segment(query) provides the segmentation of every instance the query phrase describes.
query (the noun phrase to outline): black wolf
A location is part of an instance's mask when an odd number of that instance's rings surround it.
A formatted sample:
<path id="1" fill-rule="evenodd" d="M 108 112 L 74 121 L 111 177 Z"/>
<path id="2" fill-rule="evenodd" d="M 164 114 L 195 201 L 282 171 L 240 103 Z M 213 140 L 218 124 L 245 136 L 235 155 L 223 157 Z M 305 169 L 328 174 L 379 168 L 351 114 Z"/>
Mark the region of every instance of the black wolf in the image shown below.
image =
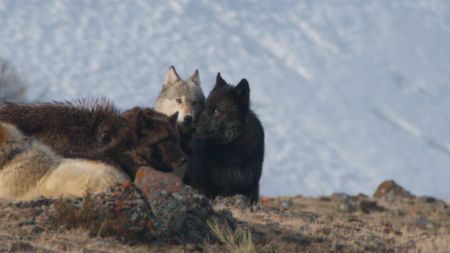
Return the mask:
<path id="1" fill-rule="evenodd" d="M 96 160 L 119 166 L 133 180 L 138 167 L 151 166 L 159 170 L 166 171 L 185 169 L 187 160 L 179 145 L 178 133 L 175 127 L 177 115 L 168 117 L 149 108 L 134 108 L 122 113 L 111 103 L 103 101 L 82 101 L 78 103 L 58 103 L 26 104 L 6 103 L 0 107 L 0 120 L 13 124 L 25 135 L 34 137 L 43 143 L 48 145 L 61 155 L 68 158 L 82 158 Z"/>
<path id="2" fill-rule="evenodd" d="M 200 116 L 197 132 L 194 138 L 194 154 L 189 163 L 188 169 L 184 178 L 185 183 L 203 191 L 210 197 L 243 194 L 253 203 L 257 203 L 259 196 L 259 181 L 261 176 L 264 153 L 264 133 L 262 125 L 256 116 L 249 108 L 249 98 L 250 92 L 249 85 L 246 79 L 242 79 L 235 87 L 226 83 L 218 72 L 215 86 L 205 101 L 205 107 Z"/>

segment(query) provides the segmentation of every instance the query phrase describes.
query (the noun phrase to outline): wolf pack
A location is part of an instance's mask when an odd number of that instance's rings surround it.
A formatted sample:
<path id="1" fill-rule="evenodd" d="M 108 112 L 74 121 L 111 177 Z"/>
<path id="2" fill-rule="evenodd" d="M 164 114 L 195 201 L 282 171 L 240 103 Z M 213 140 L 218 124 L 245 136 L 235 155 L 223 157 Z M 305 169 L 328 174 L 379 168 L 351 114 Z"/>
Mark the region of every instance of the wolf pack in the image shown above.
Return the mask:
<path id="1" fill-rule="evenodd" d="M 94 193 L 106 192 L 113 186 L 135 179 L 137 171 L 143 167 L 177 175 L 183 183 L 196 189 L 212 199 L 218 196 L 244 195 L 253 205 L 259 200 L 259 182 L 261 177 L 264 154 L 264 131 L 261 123 L 250 108 L 250 88 L 247 80 L 243 79 L 236 85 L 228 84 L 218 72 L 215 85 L 206 99 L 201 87 L 199 71 L 197 69 L 187 80 L 180 77 L 172 65 L 167 71 L 161 91 L 157 97 L 154 107 L 135 107 L 124 110 L 118 108 L 107 99 L 80 99 L 74 102 L 27 103 L 12 101 L 0 101 L 0 199 L 21 200 L 30 200 L 40 198 L 82 197 L 87 191 Z M 0 89 L 3 87 L 0 75 Z"/>

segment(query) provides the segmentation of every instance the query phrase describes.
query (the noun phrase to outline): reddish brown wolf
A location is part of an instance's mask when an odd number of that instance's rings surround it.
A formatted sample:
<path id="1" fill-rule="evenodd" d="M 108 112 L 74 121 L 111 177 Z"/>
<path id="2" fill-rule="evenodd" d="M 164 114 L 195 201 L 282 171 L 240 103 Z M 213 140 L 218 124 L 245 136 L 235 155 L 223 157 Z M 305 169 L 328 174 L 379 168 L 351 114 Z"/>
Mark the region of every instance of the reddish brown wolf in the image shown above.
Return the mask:
<path id="1" fill-rule="evenodd" d="M 105 100 L 83 101 L 76 103 L 56 103 L 26 104 L 6 103 L 0 107 L 0 120 L 13 124 L 25 135 L 34 137 L 48 145 L 61 155 L 68 158 L 83 158 L 101 161 L 118 166 L 129 176 L 133 179 L 138 168 L 142 166 L 151 166 L 162 171 L 184 171 L 187 159 L 179 146 L 178 134 L 175 127 L 177 115 L 174 115 L 170 118 L 149 108 L 134 108 L 122 113 L 111 103 Z"/>

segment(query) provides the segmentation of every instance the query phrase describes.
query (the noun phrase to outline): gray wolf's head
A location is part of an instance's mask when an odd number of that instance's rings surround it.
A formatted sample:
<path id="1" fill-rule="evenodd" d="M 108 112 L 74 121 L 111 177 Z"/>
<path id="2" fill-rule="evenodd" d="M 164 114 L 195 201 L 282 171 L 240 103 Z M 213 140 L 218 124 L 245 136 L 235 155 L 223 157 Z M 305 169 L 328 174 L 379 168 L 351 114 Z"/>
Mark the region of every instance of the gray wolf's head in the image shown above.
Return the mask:
<path id="1" fill-rule="evenodd" d="M 178 112 L 177 124 L 182 130 L 191 128 L 198 119 L 200 113 L 201 113 L 205 99 L 204 95 L 200 86 L 200 79 L 198 69 L 193 73 L 189 79 L 185 80 L 181 79 L 172 65 L 168 70 L 165 79 L 162 90 L 156 101 L 155 110 L 170 116 L 177 112 Z"/>
<path id="2" fill-rule="evenodd" d="M 246 79 L 242 79 L 236 86 L 229 85 L 221 76 L 219 72 L 216 79 L 216 84 L 206 100 L 204 109 L 200 117 L 197 132 L 199 136 L 215 139 L 218 143 L 229 143 L 239 137 L 243 130 L 245 122 L 245 120 L 249 110 L 249 99 L 250 91 L 248 82 Z"/>

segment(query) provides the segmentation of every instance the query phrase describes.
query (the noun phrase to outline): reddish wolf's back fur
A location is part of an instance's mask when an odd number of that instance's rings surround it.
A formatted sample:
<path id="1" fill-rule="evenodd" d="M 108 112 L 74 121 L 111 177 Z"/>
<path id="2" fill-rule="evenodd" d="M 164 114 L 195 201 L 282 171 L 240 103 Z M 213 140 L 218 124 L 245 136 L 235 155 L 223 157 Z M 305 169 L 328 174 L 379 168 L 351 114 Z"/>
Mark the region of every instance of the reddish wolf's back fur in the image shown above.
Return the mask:
<path id="1" fill-rule="evenodd" d="M 25 104 L 6 103 L 0 110 L 0 120 L 16 125 L 25 135 L 34 137 L 53 148 L 56 152 L 65 157 L 72 158 L 84 158 L 102 161 L 119 166 L 133 179 L 138 168 L 142 166 L 152 166 L 164 171 L 169 171 L 185 166 L 186 157 L 179 147 L 175 123 L 166 116 L 150 109 L 134 108 L 123 114 L 110 103 L 103 101 L 90 102 L 82 101 L 78 104 L 66 103 Z"/>

